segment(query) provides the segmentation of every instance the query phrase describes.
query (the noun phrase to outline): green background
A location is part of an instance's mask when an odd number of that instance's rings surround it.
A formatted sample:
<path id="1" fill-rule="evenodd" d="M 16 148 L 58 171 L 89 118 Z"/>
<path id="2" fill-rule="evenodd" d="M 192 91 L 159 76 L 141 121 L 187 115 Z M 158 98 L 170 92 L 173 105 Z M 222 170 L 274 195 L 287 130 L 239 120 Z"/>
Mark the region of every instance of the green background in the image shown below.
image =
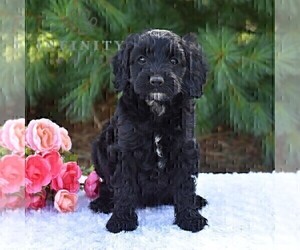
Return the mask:
<path id="1" fill-rule="evenodd" d="M 148 28 L 156 28 L 169 29 L 181 35 L 191 32 L 195 32 L 206 55 L 210 69 L 207 83 L 204 89 L 204 95 L 197 102 L 197 135 L 202 138 L 220 131 L 231 131 L 235 134 L 250 136 L 256 140 L 261 147 L 262 164 L 273 170 L 274 158 L 274 2 L 270 0 L 235 0 L 161 1 L 149 0 L 115 1 L 101 0 L 97 1 L 77 0 L 44 1 L 28 0 L 26 4 L 26 106 L 27 118 L 47 117 L 58 122 L 66 121 L 72 124 L 103 120 L 97 109 L 98 105 L 107 102 L 108 96 L 114 96 L 110 60 L 116 51 L 120 42 L 130 33 L 143 31 Z M 221 154 L 232 154 L 230 149 L 225 152 L 220 150 Z M 113 99 L 111 106 L 113 110 L 116 99 Z"/>

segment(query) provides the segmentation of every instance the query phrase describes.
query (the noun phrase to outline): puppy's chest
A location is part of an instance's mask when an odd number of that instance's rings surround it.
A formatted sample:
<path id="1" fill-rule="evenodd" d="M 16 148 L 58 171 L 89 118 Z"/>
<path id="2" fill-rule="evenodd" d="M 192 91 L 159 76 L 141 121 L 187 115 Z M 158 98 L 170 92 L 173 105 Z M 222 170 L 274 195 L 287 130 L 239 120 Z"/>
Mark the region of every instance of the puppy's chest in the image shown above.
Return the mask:
<path id="1" fill-rule="evenodd" d="M 167 160 L 163 152 L 162 136 L 158 134 L 155 134 L 154 139 L 154 143 L 155 153 L 158 159 L 157 166 L 160 169 L 164 168 L 165 164 L 166 164 L 166 160 Z"/>

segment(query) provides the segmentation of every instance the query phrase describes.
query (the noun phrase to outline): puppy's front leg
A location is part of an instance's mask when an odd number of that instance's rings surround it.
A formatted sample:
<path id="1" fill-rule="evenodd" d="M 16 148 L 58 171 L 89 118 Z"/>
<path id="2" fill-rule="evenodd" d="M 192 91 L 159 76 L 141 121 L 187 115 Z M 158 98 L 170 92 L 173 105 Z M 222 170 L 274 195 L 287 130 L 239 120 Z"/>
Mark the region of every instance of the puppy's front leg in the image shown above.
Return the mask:
<path id="1" fill-rule="evenodd" d="M 175 192 L 174 198 L 175 208 L 175 222 L 181 229 L 193 232 L 197 232 L 203 229 L 206 224 L 207 226 L 207 219 L 205 218 L 199 213 L 198 208 L 195 204 L 196 202 L 195 185 L 194 180 L 191 176 L 187 177 L 188 176 L 181 178 L 181 179 L 177 188 Z"/>
<path id="2" fill-rule="evenodd" d="M 175 217 L 175 222 L 181 229 L 194 232 L 197 232 L 203 229 L 206 224 L 207 226 L 207 220 L 198 212 L 199 206 L 197 203 L 197 197 L 195 192 L 196 188 L 194 175 L 198 172 L 199 155 L 199 151 L 198 144 L 193 140 L 189 140 L 184 143 L 181 148 L 181 152 L 177 152 L 177 160 L 174 165 L 178 167 L 175 177 L 174 183 L 176 183 L 174 193 Z"/>
<path id="3" fill-rule="evenodd" d="M 121 231 L 132 231 L 136 229 L 138 225 L 138 219 L 135 209 L 137 201 L 137 195 L 136 184 L 134 178 L 134 174 L 132 171 L 126 160 L 118 165 L 111 181 L 112 185 L 114 189 L 114 206 L 113 213 L 111 217 L 107 223 L 106 227 L 109 231 L 113 233 L 117 233 Z"/>

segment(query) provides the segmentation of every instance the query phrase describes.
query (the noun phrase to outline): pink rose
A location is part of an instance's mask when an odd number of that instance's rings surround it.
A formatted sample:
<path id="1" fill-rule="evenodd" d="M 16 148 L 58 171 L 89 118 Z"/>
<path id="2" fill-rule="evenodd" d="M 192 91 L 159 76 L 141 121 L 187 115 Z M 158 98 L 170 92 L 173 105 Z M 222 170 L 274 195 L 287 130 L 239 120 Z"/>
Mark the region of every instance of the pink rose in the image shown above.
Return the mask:
<path id="1" fill-rule="evenodd" d="M 6 204 L 6 195 L 2 192 L 1 187 L 0 185 L 0 209 L 4 208 Z M 1 182 L 1 178 L 0 180 Z"/>
<path id="2" fill-rule="evenodd" d="M 25 185 L 25 174 L 24 176 L 25 168 L 25 159 L 20 156 L 16 155 L 7 155 L 0 159 L 0 180 L 2 180 L 0 185 L 3 193 L 11 193 L 18 192 L 20 188 L 20 187 Z"/>
<path id="3" fill-rule="evenodd" d="M 63 151 L 70 151 L 72 146 L 71 140 L 68 134 L 68 131 L 64 128 L 60 127 L 61 143 L 62 141 L 61 146 L 61 147 Z"/>
<path id="4" fill-rule="evenodd" d="M 6 186 L 10 183 L 8 181 L 1 177 L 0 178 L 0 190 L 2 193 L 2 187 Z M 1 161 L 1 157 L 0 159 Z"/>
<path id="5" fill-rule="evenodd" d="M 96 172 L 97 171 L 92 171 L 89 175 L 85 181 L 84 185 L 84 189 L 86 193 L 87 197 L 91 198 L 89 199 L 94 199 L 98 197 L 99 196 L 99 192 L 100 184 L 99 177 Z"/>
<path id="6" fill-rule="evenodd" d="M 78 199 L 77 195 L 73 193 L 71 193 L 67 190 L 59 190 L 56 194 L 54 200 L 54 206 L 59 212 L 63 212 L 63 213 L 67 212 L 71 212 L 75 211 Z"/>
<path id="7" fill-rule="evenodd" d="M 25 154 L 25 121 L 24 117 L 19 119 L 13 120 L 7 120 L 3 126 L 1 132 L 1 137 L 0 142 L 1 140 L 1 145 L 13 152 L 13 153 L 23 155 Z"/>
<path id="8" fill-rule="evenodd" d="M 30 208 L 36 210 L 37 210 L 46 206 L 46 199 L 47 195 L 45 190 L 42 190 L 41 192 L 34 194 L 32 194 L 26 193 L 26 208 Z"/>
<path id="9" fill-rule="evenodd" d="M 2 128 L 0 128 L 0 147 L 5 147 L 5 145 L 3 141 L 2 140 L 2 135 L 3 131 L 2 133 Z"/>
<path id="10" fill-rule="evenodd" d="M 43 152 L 41 153 L 48 152 L 53 150 L 58 152 L 61 146 L 61 138 L 59 128 L 59 126 L 53 122 L 48 119 L 44 119 L 37 120 L 33 120 L 30 122 L 26 131 L 26 141 L 28 146 L 32 149 L 37 152 Z"/>
<path id="11" fill-rule="evenodd" d="M 43 157 L 45 159 L 48 161 L 51 167 L 50 171 L 53 179 L 54 178 L 57 177 L 60 172 L 61 171 L 63 166 L 63 162 L 60 154 L 56 151 L 51 151 L 51 152 L 44 154 Z"/>
<path id="12" fill-rule="evenodd" d="M 51 180 L 51 167 L 48 161 L 43 158 L 42 156 L 38 155 L 31 155 L 27 157 L 26 162 L 26 168 L 25 173 L 27 181 L 26 182 L 26 191 L 29 193 L 36 193 L 41 191 L 42 190 L 42 186 L 45 186 L 49 184 Z"/>
<path id="13" fill-rule="evenodd" d="M 57 191 L 61 189 L 65 189 L 69 191 L 70 192 L 75 193 L 79 190 L 80 186 L 79 179 L 81 176 L 81 172 L 80 168 L 77 164 L 76 162 L 68 162 L 63 165 L 63 166 L 61 171 L 57 177 L 52 180 L 51 184 L 51 188 Z"/>
<path id="14" fill-rule="evenodd" d="M 5 207 L 10 209 L 14 209 L 24 207 L 24 194 L 18 193 L 19 194 L 7 195 L 6 196 L 6 202 Z"/>

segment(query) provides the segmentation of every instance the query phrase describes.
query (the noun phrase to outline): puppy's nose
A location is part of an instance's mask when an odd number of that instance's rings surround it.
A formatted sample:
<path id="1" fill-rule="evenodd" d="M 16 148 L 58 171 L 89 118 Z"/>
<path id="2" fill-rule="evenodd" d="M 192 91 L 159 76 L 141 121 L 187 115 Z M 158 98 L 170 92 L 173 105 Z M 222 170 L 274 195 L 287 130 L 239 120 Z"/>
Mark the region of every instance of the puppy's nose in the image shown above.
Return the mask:
<path id="1" fill-rule="evenodd" d="M 150 84 L 155 85 L 153 86 L 157 86 L 160 85 L 164 83 L 164 81 L 163 77 L 159 76 L 151 76 L 150 79 Z"/>

